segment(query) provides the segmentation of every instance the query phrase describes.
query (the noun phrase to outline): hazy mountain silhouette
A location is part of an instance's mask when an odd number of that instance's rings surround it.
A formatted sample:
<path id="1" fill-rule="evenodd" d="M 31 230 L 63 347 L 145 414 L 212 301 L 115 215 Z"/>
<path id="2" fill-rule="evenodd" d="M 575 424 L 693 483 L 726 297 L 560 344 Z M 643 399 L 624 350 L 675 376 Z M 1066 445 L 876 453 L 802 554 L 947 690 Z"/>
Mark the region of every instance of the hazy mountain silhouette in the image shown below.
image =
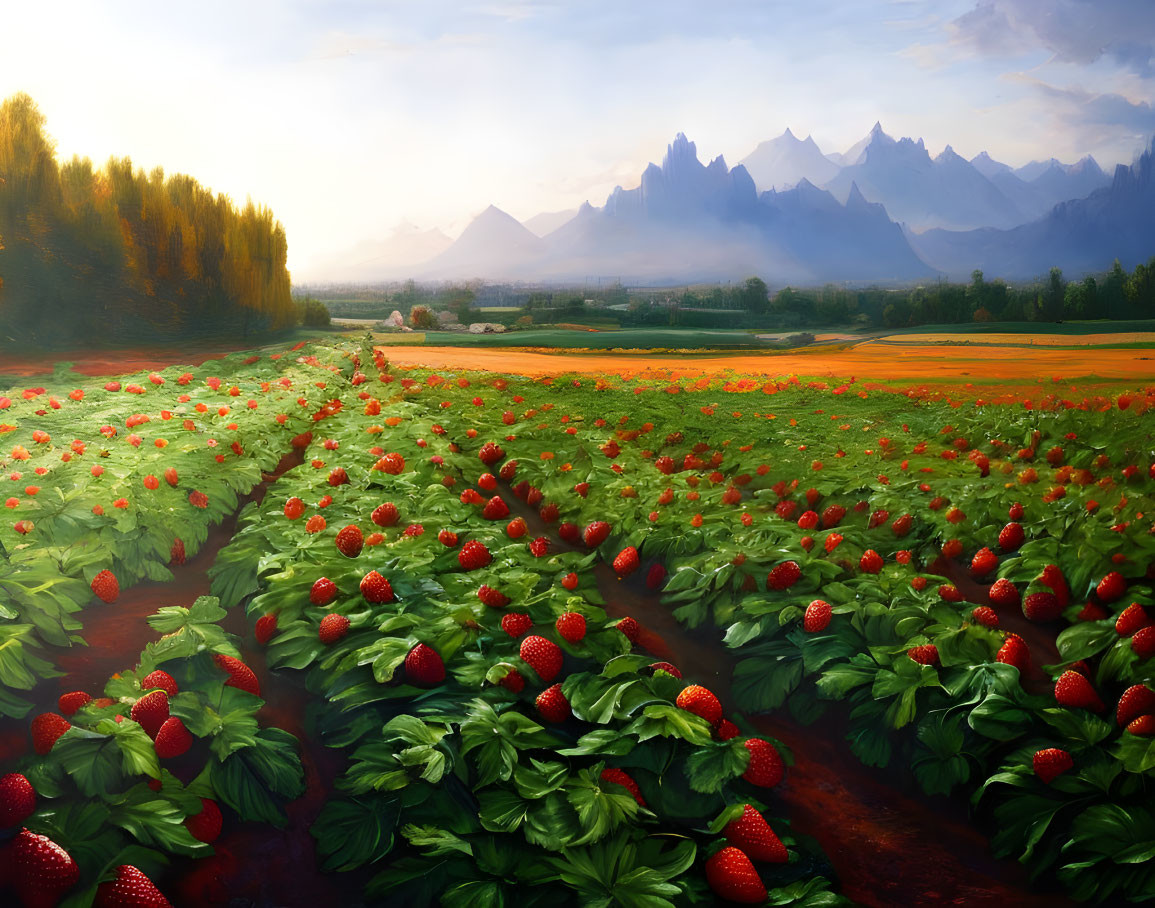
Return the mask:
<path id="1" fill-rule="evenodd" d="M 921 139 L 915 141 L 909 138 L 894 140 L 876 123 L 856 160 L 844 167 L 824 186 L 840 199 L 847 198 L 852 184 L 856 184 L 867 199 L 884 204 L 890 216 L 915 230 L 937 227 L 961 229 L 984 226 L 1010 227 L 1024 222 L 1030 217 L 985 175 L 947 146 L 939 156 L 932 159 Z"/>
<path id="2" fill-rule="evenodd" d="M 438 278 L 505 277 L 520 273 L 531 263 L 540 258 L 544 249 L 542 240 L 511 216 L 491 205 L 470 223 L 453 244 L 419 269 L 420 276 Z"/>
<path id="3" fill-rule="evenodd" d="M 954 278 L 963 278 L 976 268 L 1005 278 L 1028 278 L 1044 274 L 1053 266 L 1060 266 L 1069 277 L 1108 269 L 1116 257 L 1127 270 L 1149 259 L 1155 250 L 1155 158 L 1150 147 L 1132 166 L 1118 165 L 1110 185 L 1095 191 L 1085 198 L 1060 202 L 1045 217 L 1010 230 L 982 229 L 963 232 L 935 230 L 909 237 L 923 260 Z M 1049 167 L 1037 172 L 1036 180 L 1048 171 Z"/>
<path id="4" fill-rule="evenodd" d="M 466 277 L 548 280 L 579 280 L 594 276 L 614 276 L 628 282 L 726 281 L 757 274 L 774 283 L 817 283 L 831 280 L 900 281 L 929 277 L 933 273 L 918 259 L 900 230 L 881 205 L 872 205 L 852 186 L 845 205 L 805 179 L 791 190 L 758 194 L 753 179 L 741 164 L 731 170 L 721 156 L 703 166 L 693 143 L 680 133 L 668 147 L 661 166 L 650 164 L 642 174 L 639 187 L 627 190 L 617 186 L 600 209 L 585 203 L 575 217 L 541 239 L 504 213 L 492 207 L 472 222 L 457 242 L 423 269 L 427 278 Z"/>
<path id="5" fill-rule="evenodd" d="M 578 209 L 569 209 L 564 211 L 546 212 L 540 213 L 522 222 L 526 228 L 539 237 L 543 237 L 557 229 L 572 219 L 578 213 Z"/>
<path id="6" fill-rule="evenodd" d="M 838 172 L 838 165 L 828 159 L 809 135 L 805 140 L 798 140 L 788 127 L 781 136 L 758 144 L 754 151 L 740 162 L 747 170 L 758 188 L 765 190 L 790 188 L 805 179 L 817 186 L 834 178 Z"/>

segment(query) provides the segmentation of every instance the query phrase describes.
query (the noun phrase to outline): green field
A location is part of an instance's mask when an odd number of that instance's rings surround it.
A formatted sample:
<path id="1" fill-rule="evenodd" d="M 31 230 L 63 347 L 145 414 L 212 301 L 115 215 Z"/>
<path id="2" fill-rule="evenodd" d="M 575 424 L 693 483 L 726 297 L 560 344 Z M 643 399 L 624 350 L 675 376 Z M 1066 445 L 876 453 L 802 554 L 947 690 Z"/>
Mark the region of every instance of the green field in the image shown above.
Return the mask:
<path id="1" fill-rule="evenodd" d="M 751 350 L 774 349 L 776 344 L 758 340 L 750 331 L 731 329 L 675 329 L 632 328 L 606 331 L 585 331 L 549 328 L 481 335 L 436 331 L 425 332 L 425 343 L 430 345 L 500 347 L 508 346 L 529 347 L 584 348 L 599 350 L 660 348 L 667 349 L 734 349 Z M 411 344 L 413 335 L 388 334 L 376 336 L 376 342 L 382 344 Z"/>

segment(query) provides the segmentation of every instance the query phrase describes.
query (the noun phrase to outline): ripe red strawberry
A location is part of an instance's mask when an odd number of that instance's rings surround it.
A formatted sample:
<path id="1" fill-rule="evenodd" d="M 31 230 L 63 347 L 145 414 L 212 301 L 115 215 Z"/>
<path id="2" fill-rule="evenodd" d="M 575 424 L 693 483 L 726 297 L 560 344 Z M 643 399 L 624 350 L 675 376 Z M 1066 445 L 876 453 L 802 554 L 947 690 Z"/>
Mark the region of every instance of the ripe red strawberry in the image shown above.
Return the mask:
<path id="1" fill-rule="evenodd" d="M 201 842 L 212 843 L 220 834 L 223 823 L 223 817 L 216 801 L 206 798 L 202 798 L 200 812 L 187 816 L 184 824 L 194 838 Z"/>
<path id="2" fill-rule="evenodd" d="M 950 602 L 959 602 L 964 600 L 964 593 L 952 584 L 942 584 L 938 589 L 939 596 L 942 600 Z"/>
<path id="3" fill-rule="evenodd" d="M 760 904 L 768 898 L 766 888 L 750 860 L 744 852 L 732 846 L 728 846 L 723 848 L 706 861 L 705 870 L 707 881 L 712 891 L 721 899 L 744 904 Z"/>
<path id="4" fill-rule="evenodd" d="M 826 629 L 832 620 L 832 608 L 830 604 L 822 600 L 814 600 L 808 605 L 804 615 L 803 626 L 804 630 L 809 633 L 816 633 Z"/>
<path id="5" fill-rule="evenodd" d="M 157 669 L 147 675 L 141 680 L 140 685 L 142 691 L 161 689 L 170 698 L 179 693 L 179 686 L 173 677 L 165 671 Z"/>
<path id="6" fill-rule="evenodd" d="M 56 905 L 63 895 L 79 881 L 79 868 L 67 851 L 46 836 L 33 833 L 24 827 L 16 836 L 8 847 L 7 859 L 10 883 L 19 899 L 19 903 L 30 908 L 51 908 Z"/>
<path id="7" fill-rule="evenodd" d="M 494 442 L 486 442 L 480 449 L 478 455 L 479 459 L 488 467 L 503 459 L 505 454 L 502 448 Z"/>
<path id="8" fill-rule="evenodd" d="M 638 623 L 634 618 L 628 616 L 623 618 L 617 623 L 616 627 L 620 632 L 624 634 L 631 644 L 637 644 L 640 636 L 640 627 Z"/>
<path id="9" fill-rule="evenodd" d="M 313 583 L 310 593 L 310 602 L 316 606 L 325 606 L 331 603 L 338 595 L 338 590 L 335 584 L 327 578 L 322 577 Z"/>
<path id="10" fill-rule="evenodd" d="M 364 540 L 362 532 L 357 525 L 349 525 L 342 528 L 336 535 L 335 542 L 338 550 L 347 557 L 357 557 L 362 550 Z"/>
<path id="11" fill-rule="evenodd" d="M 99 572 L 93 579 L 91 583 L 91 589 L 97 597 L 107 604 L 115 603 L 119 594 L 119 584 L 114 574 L 106 569 Z"/>
<path id="12" fill-rule="evenodd" d="M 1155 655 L 1155 626 L 1150 626 L 1139 629 L 1131 638 L 1131 646 L 1134 652 L 1142 659 L 1148 659 Z"/>
<path id="13" fill-rule="evenodd" d="M 0 778 L 0 828 L 7 828 L 21 823 L 36 810 L 36 794 L 34 788 L 25 776 L 19 773 L 9 773 Z"/>
<path id="14" fill-rule="evenodd" d="M 586 620 L 584 616 L 575 612 L 566 612 L 557 618 L 555 626 L 560 636 L 571 644 L 578 644 L 586 635 Z"/>
<path id="15" fill-rule="evenodd" d="M 360 582 L 359 589 L 365 601 L 371 604 L 378 604 L 392 602 L 395 597 L 390 581 L 374 570 L 366 574 Z"/>
<path id="16" fill-rule="evenodd" d="M 600 775 L 600 780 L 608 783 L 621 785 L 626 788 L 640 806 L 647 807 L 646 803 L 635 780 L 624 771 L 618 768 L 606 767 Z"/>
<path id="17" fill-rule="evenodd" d="M 561 584 L 566 590 L 573 591 L 578 587 L 580 581 L 578 576 L 575 572 L 571 572 L 561 579 Z"/>
<path id="18" fill-rule="evenodd" d="M 1133 603 L 1122 611 L 1116 620 L 1115 629 L 1120 636 L 1132 636 L 1139 630 L 1152 624 L 1146 612 L 1142 605 L 1138 603 Z"/>
<path id="19" fill-rule="evenodd" d="M 162 690 L 155 690 L 141 697 L 132 707 L 130 715 L 131 719 L 139 723 L 148 735 L 154 739 L 162 724 L 169 718 L 169 708 L 168 695 Z"/>
<path id="20" fill-rule="evenodd" d="M 559 646 L 546 638 L 536 635 L 532 635 L 525 638 L 521 643 L 519 652 L 521 659 L 529 665 L 538 675 L 542 680 L 548 683 L 557 677 L 562 668 L 563 654 Z"/>
<path id="21" fill-rule="evenodd" d="M 596 521 L 587 525 L 583 532 L 583 541 L 588 548 L 594 548 L 598 546 L 608 538 L 612 531 L 612 526 L 608 523 L 604 521 Z"/>
<path id="22" fill-rule="evenodd" d="M 229 680 L 225 682 L 226 686 L 232 686 L 260 697 L 260 689 L 258 680 L 253 670 L 240 660 L 224 654 L 215 654 L 214 659 L 215 664 L 222 670 L 230 675 Z"/>
<path id="23" fill-rule="evenodd" d="M 795 584 L 802 576 L 801 567 L 794 561 L 786 561 L 773 568 L 768 574 L 766 584 L 768 590 L 784 590 Z"/>
<path id="24" fill-rule="evenodd" d="M 254 631 L 257 642 L 263 646 L 267 645 L 277 631 L 277 615 L 274 613 L 269 613 L 264 615 L 256 621 Z"/>
<path id="25" fill-rule="evenodd" d="M 375 525 L 383 527 L 389 527 L 395 525 L 399 518 L 399 513 L 397 507 L 391 502 L 387 502 L 380 505 L 373 510 L 371 514 L 371 520 Z"/>
<path id="26" fill-rule="evenodd" d="M 987 606 L 978 606 L 972 612 L 972 618 L 976 623 L 989 628 L 999 628 L 999 619 L 997 614 L 994 610 Z"/>
<path id="27" fill-rule="evenodd" d="M 986 576 L 996 569 L 998 565 L 998 557 L 988 548 L 984 547 L 977 551 L 972 559 L 970 570 L 971 576 L 976 579 L 980 579 Z"/>
<path id="28" fill-rule="evenodd" d="M 478 598 L 482 603 L 491 608 L 502 608 L 507 605 L 511 600 L 498 590 L 483 584 L 477 591 Z"/>
<path id="29" fill-rule="evenodd" d="M 34 750 L 37 754 L 44 755 L 50 752 L 57 739 L 73 726 L 64 717 L 54 713 L 43 713 L 38 715 L 32 720 L 30 728 Z"/>
<path id="30" fill-rule="evenodd" d="M 61 714 L 65 716 L 71 716 L 79 709 L 88 703 L 92 701 L 92 697 L 84 691 L 73 691 L 61 695 L 58 699 L 58 707 Z"/>
<path id="31" fill-rule="evenodd" d="M 554 503 L 547 503 L 540 508 L 539 515 L 543 522 L 547 523 L 554 523 L 559 519 L 560 513 L 558 506 Z"/>
<path id="32" fill-rule="evenodd" d="M 1129 733 L 1138 736 L 1155 736 L 1155 715 L 1148 714 L 1135 719 L 1127 725 L 1126 730 Z"/>
<path id="33" fill-rule="evenodd" d="M 1021 597 L 1019 590 L 1012 582 L 1005 578 L 1001 578 L 994 583 L 988 591 L 988 598 L 994 605 L 1004 608 L 1020 607 Z"/>
<path id="34" fill-rule="evenodd" d="M 1056 596 L 1048 592 L 1029 593 L 1022 602 L 1022 611 L 1025 617 L 1032 621 L 1051 621 L 1061 616 L 1062 608 Z"/>
<path id="35" fill-rule="evenodd" d="M 310 517 L 305 524 L 305 529 L 307 533 L 314 534 L 323 531 L 327 525 L 325 518 L 321 515 L 317 514 Z"/>
<path id="36" fill-rule="evenodd" d="M 528 527 L 523 517 L 517 516 L 507 524 L 506 531 L 507 535 L 512 539 L 520 538 L 526 534 Z"/>
<path id="37" fill-rule="evenodd" d="M 1059 705 L 1070 708 L 1082 708 L 1089 709 L 1095 712 L 1100 712 L 1105 708 L 1103 702 L 1095 691 L 1086 677 L 1076 671 L 1068 670 L 1061 674 L 1055 685 L 1055 697 Z"/>
<path id="38" fill-rule="evenodd" d="M 346 470 L 341 467 L 336 467 L 329 473 L 327 481 L 330 486 L 335 487 L 349 483 L 349 479 Z"/>
<path id="39" fill-rule="evenodd" d="M 653 590 L 659 589 L 664 582 L 667 575 L 667 570 L 664 565 L 658 564 L 653 564 L 647 573 L 646 582 L 647 588 Z"/>
<path id="40" fill-rule="evenodd" d="M 751 756 L 747 769 L 742 778 L 754 785 L 761 787 L 773 787 L 781 781 L 784 775 L 785 767 L 781 757 L 773 745 L 761 739 L 751 738 L 744 743 Z"/>
<path id="41" fill-rule="evenodd" d="M 1033 768 L 1035 773 L 1044 783 L 1049 785 L 1057 776 L 1072 768 L 1074 764 L 1073 758 L 1066 751 L 1056 748 L 1047 748 L 1036 752 L 1033 757 Z"/>
<path id="42" fill-rule="evenodd" d="M 713 692 L 700 685 L 689 685 L 682 690 L 676 699 L 676 705 L 680 708 L 705 719 L 709 724 L 713 725 L 721 719 L 723 714 L 721 703 Z"/>
<path id="43" fill-rule="evenodd" d="M 458 555 L 458 561 L 463 570 L 470 571 L 484 567 L 491 563 L 492 557 L 487 547 L 483 543 L 472 540 L 464 544 Z"/>
<path id="44" fill-rule="evenodd" d="M 648 667 L 651 672 L 663 671 L 678 679 L 682 679 L 682 674 L 678 668 L 671 663 L 662 661 L 653 663 Z"/>
<path id="45" fill-rule="evenodd" d="M 621 551 L 614 559 L 612 565 L 619 578 L 627 576 L 635 571 L 639 566 L 639 556 L 637 550 L 634 546 L 628 546 Z"/>
<path id="46" fill-rule="evenodd" d="M 1143 684 L 1135 684 L 1128 688 L 1120 697 L 1117 706 L 1116 718 L 1118 726 L 1126 726 L 1139 716 L 1155 712 L 1155 692 Z"/>
<path id="47" fill-rule="evenodd" d="M 1089 599 L 1077 616 L 1078 621 L 1095 621 L 1102 620 L 1110 616 L 1108 613 L 1101 605 Z"/>
<path id="48" fill-rule="evenodd" d="M 98 888 L 94 908 L 173 908 L 169 901 L 143 872 L 131 865 L 119 865 L 115 879 L 101 884 Z"/>
<path id="49" fill-rule="evenodd" d="M 936 645 L 931 644 L 912 646 L 906 653 L 913 661 L 922 665 L 933 665 L 938 663 L 939 657 Z"/>
<path id="50" fill-rule="evenodd" d="M 448 548 L 452 548 L 456 547 L 458 540 L 457 534 L 447 529 L 441 529 L 438 534 L 438 541 Z M 370 542 L 367 539 L 367 544 Z M 379 536 L 381 534 L 374 534 Z"/>
<path id="51" fill-rule="evenodd" d="M 529 550 L 533 556 L 538 558 L 547 557 L 549 550 L 549 538 L 540 535 L 529 543 Z"/>
<path id="52" fill-rule="evenodd" d="M 572 714 L 570 704 L 562 692 L 560 683 L 555 683 L 540 693 L 535 700 L 535 705 L 542 719 L 551 723 L 561 723 L 570 718 Z"/>
<path id="53" fill-rule="evenodd" d="M 1100 602 L 1107 604 L 1114 602 L 1125 594 L 1127 585 L 1125 579 L 1118 571 L 1112 571 L 1103 577 L 1096 586 L 1096 594 Z"/>
<path id="54" fill-rule="evenodd" d="M 754 860 L 775 863 L 785 863 L 790 859 L 786 848 L 760 813 L 751 804 L 746 804 L 742 816 L 726 824 L 722 832 L 728 842 Z"/>
<path id="55" fill-rule="evenodd" d="M 727 719 L 723 718 L 714 728 L 714 734 L 717 739 L 721 741 L 725 741 L 730 740 L 738 736 L 740 732 L 738 728 L 734 723 Z"/>
<path id="56" fill-rule="evenodd" d="M 860 558 L 859 567 L 864 573 L 875 574 L 879 573 L 884 565 L 884 560 L 878 553 L 871 549 L 867 549 Z"/>
<path id="57" fill-rule="evenodd" d="M 998 543 L 1000 548 L 1005 552 L 1012 552 L 1017 550 L 1023 543 L 1025 535 L 1022 525 L 1017 522 L 1010 522 L 1003 527 L 998 536 Z"/>
<path id="58" fill-rule="evenodd" d="M 1045 586 L 1049 587 L 1059 603 L 1060 610 L 1066 608 L 1069 603 L 1069 589 L 1061 570 L 1057 565 L 1052 564 L 1045 566 L 1037 581 Z"/>
<path id="59" fill-rule="evenodd" d="M 1029 650 L 1021 637 L 1015 634 L 1008 634 L 998 652 L 995 661 L 1017 667 L 1021 675 L 1026 672 L 1030 664 Z"/>
<path id="60" fill-rule="evenodd" d="M 846 513 L 846 508 L 840 505 L 831 505 L 824 509 L 821 519 L 821 524 L 823 529 L 830 529 L 839 525 Z"/>
<path id="61" fill-rule="evenodd" d="M 522 613 L 508 613 L 502 616 L 501 623 L 502 630 L 515 640 L 532 627 L 533 623 L 528 614 Z"/>
<path id="62" fill-rule="evenodd" d="M 500 496 L 492 496 L 486 503 L 482 511 L 482 518 L 489 520 L 498 520 L 503 519 L 509 515 L 510 511 L 508 506 Z"/>
<path id="63" fill-rule="evenodd" d="M 562 522 L 558 528 L 558 535 L 562 540 L 571 545 L 576 545 L 583 540 L 580 528 L 575 524 L 568 522 Z"/>
<path id="64" fill-rule="evenodd" d="M 296 520 L 303 516 L 305 509 L 305 504 L 301 498 L 293 496 L 286 501 L 284 507 L 284 516 L 291 520 Z"/>
<path id="65" fill-rule="evenodd" d="M 511 669 L 499 682 L 502 686 L 515 693 L 519 693 L 524 689 L 526 682 L 524 677 L 517 669 Z"/>
<path id="66" fill-rule="evenodd" d="M 912 527 L 913 523 L 912 514 L 906 513 L 895 519 L 891 525 L 891 529 L 894 535 L 899 538 L 903 537 L 908 534 Z"/>
<path id="67" fill-rule="evenodd" d="M 513 480 L 516 475 L 516 470 L 519 463 L 515 460 L 510 460 L 503 464 L 499 471 L 499 477 L 503 480 L 508 482 Z"/>
<path id="68" fill-rule="evenodd" d="M 351 622 L 346 616 L 334 613 L 329 613 L 322 617 L 318 629 L 318 638 L 324 645 L 331 645 L 341 640 L 347 633 Z"/>
<path id="69" fill-rule="evenodd" d="M 179 538 L 175 538 L 170 549 L 170 563 L 177 566 L 185 564 L 186 559 L 186 550 L 183 540 Z"/>
<path id="70" fill-rule="evenodd" d="M 194 739 L 179 717 L 174 716 L 167 719 L 161 726 L 154 739 L 154 748 L 158 756 L 163 759 L 179 757 L 185 753 L 191 748 Z"/>
<path id="71" fill-rule="evenodd" d="M 405 659 L 405 671 L 407 680 L 411 683 L 419 685 L 433 685 L 438 684 L 445 680 L 446 674 L 445 668 L 442 658 L 435 650 L 423 643 L 419 643 L 410 650 Z"/>
<path id="72" fill-rule="evenodd" d="M 1022 521 L 1024 514 L 1024 509 L 1021 503 L 1016 502 L 1009 508 L 1008 515 L 1011 521 Z"/>

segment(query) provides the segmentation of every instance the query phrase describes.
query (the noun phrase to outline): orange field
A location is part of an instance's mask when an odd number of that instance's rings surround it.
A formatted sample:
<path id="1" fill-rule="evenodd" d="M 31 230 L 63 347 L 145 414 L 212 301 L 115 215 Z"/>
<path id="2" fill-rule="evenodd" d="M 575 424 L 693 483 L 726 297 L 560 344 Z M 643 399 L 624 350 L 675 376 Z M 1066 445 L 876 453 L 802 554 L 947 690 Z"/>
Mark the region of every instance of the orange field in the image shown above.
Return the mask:
<path id="1" fill-rule="evenodd" d="M 679 377 L 724 373 L 760 376 L 794 374 L 842 379 L 851 377 L 918 382 L 941 380 L 978 384 L 1033 382 L 1041 378 L 1122 381 L 1132 384 L 1155 380 L 1155 354 L 1145 349 L 1043 349 L 1028 347 L 981 347 L 966 345 L 873 344 L 869 343 L 769 355 L 749 354 L 680 355 L 637 353 L 580 353 L 508 348 L 418 347 L 383 347 L 386 356 L 397 364 L 449 369 L 465 368 L 539 375 L 566 372 L 627 377 Z"/>

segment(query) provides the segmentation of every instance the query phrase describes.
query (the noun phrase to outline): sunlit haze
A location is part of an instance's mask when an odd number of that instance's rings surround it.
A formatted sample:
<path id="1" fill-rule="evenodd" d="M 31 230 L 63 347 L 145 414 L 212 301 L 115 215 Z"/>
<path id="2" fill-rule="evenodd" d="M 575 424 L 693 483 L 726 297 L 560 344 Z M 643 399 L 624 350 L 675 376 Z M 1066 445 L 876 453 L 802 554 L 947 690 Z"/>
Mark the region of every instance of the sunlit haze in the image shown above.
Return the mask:
<path id="1" fill-rule="evenodd" d="M 689 135 L 704 160 L 722 153 L 732 165 L 789 126 L 799 138 L 811 133 L 823 152 L 843 152 L 880 120 L 889 135 L 922 137 L 934 155 L 948 143 L 967 159 L 983 150 L 1012 166 L 1053 156 L 1069 162 L 1092 153 L 1108 173 L 1117 162 L 1129 163 L 1155 132 L 1155 5 L 1141 0 L 1041 0 L 841 2 L 727 2 L 715 8 L 696 2 L 358 2 L 88 3 L 4 4 L 0 98 L 25 90 L 39 103 L 61 157 L 129 155 L 138 166 L 189 173 L 214 190 L 270 206 L 286 228 L 294 280 L 340 279 L 340 263 L 407 222 L 456 234 L 491 202 L 517 218 L 603 201 L 615 185 L 635 186 L 647 161 L 658 160 L 677 131 Z"/>

